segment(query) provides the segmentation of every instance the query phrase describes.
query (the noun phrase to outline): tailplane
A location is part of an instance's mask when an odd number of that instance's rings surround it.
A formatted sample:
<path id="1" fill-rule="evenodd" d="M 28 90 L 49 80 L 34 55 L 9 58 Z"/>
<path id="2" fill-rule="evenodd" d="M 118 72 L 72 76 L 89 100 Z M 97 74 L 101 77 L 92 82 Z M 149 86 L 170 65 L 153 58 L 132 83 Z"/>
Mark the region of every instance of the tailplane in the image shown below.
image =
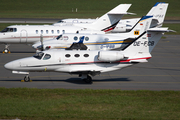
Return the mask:
<path id="1" fill-rule="evenodd" d="M 151 53 L 153 49 L 161 38 L 164 32 L 171 32 L 167 29 L 169 28 L 151 28 L 149 29 L 143 33 L 132 43 L 123 51 L 125 57 L 128 57 L 128 59 L 143 58 L 150 58 L 151 56 L 150 52 Z"/>

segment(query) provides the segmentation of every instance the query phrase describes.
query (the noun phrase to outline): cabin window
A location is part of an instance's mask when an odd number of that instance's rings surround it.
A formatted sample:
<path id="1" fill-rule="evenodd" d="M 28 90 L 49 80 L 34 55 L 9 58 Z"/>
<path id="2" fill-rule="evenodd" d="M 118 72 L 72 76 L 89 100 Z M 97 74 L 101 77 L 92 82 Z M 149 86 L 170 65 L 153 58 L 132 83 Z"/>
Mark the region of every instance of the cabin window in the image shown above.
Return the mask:
<path id="1" fill-rule="evenodd" d="M 51 30 L 52 34 L 54 34 L 54 30 Z"/>
<path id="2" fill-rule="evenodd" d="M 41 34 L 43 34 L 43 30 L 41 30 Z"/>
<path id="3" fill-rule="evenodd" d="M 34 57 L 40 60 L 43 56 L 45 54 L 43 52 L 39 52 L 37 53 L 32 57 Z"/>
<path id="4" fill-rule="evenodd" d="M 88 41 L 89 39 L 89 37 L 85 37 L 85 40 Z"/>
<path id="5" fill-rule="evenodd" d="M 78 54 L 73 55 L 76 57 L 77 57 L 81 56 Z"/>
<path id="6" fill-rule="evenodd" d="M 61 31 L 57 30 L 57 34 L 61 33 L 59 32 Z"/>
<path id="7" fill-rule="evenodd" d="M 78 38 L 76 35 L 74 38 L 75 41 L 79 39 Z"/>
<path id="8" fill-rule="evenodd" d="M 84 54 L 84 57 L 89 57 L 89 54 Z"/>
<path id="9" fill-rule="evenodd" d="M 45 54 L 44 58 L 43 59 L 43 60 L 47 60 L 51 58 L 51 55 L 49 54 Z"/>
<path id="10" fill-rule="evenodd" d="M 48 34 L 48 30 L 46 30 L 46 34 Z"/>
<path id="11" fill-rule="evenodd" d="M 36 34 L 38 34 L 38 30 L 36 30 Z"/>
<path id="12" fill-rule="evenodd" d="M 17 32 L 17 28 L 13 28 L 13 32 Z"/>
<path id="13" fill-rule="evenodd" d="M 69 58 L 71 55 L 70 54 L 66 54 L 65 57 Z"/>

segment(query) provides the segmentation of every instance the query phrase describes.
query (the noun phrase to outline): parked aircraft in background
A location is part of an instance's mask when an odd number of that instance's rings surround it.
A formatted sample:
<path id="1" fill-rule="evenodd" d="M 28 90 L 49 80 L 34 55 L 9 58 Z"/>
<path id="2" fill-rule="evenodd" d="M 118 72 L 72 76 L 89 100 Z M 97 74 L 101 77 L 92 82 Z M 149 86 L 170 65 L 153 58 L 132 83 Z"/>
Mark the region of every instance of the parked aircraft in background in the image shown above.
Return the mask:
<path id="1" fill-rule="evenodd" d="M 130 32 L 115 34 L 88 34 L 80 33 L 76 34 L 70 33 L 72 34 L 67 34 L 67 33 L 59 35 L 56 39 L 47 40 L 42 43 L 43 42 L 39 42 L 33 45 L 33 48 L 40 50 L 59 49 L 65 49 L 63 48 L 72 49 L 77 49 L 86 50 L 84 49 L 91 50 L 104 50 L 117 49 L 117 48 L 121 49 L 132 42 L 132 41 L 147 29 L 147 27 L 146 26 L 150 23 L 147 23 L 146 19 L 150 17 L 151 16 L 146 16 L 144 17 L 136 23 L 134 23 L 135 25 L 130 31 Z M 168 5 L 168 3 L 156 3 L 148 13 L 147 15 L 149 15 L 153 16 L 152 21 L 150 28 L 157 27 L 161 27 L 163 23 L 166 13 Z M 78 45 L 74 43 L 80 43 L 81 45 Z M 83 42 L 83 44 L 87 47 L 82 46 L 82 42 Z M 71 44 L 75 46 L 72 47 Z"/>
<path id="2" fill-rule="evenodd" d="M 132 18 L 130 19 L 121 19 L 114 29 L 110 32 L 112 33 L 122 33 L 130 31 L 132 28 L 141 18 Z M 79 19 L 75 18 L 77 19 L 63 19 L 59 21 L 58 22 L 53 24 L 54 25 L 76 25 L 81 24 L 84 23 L 82 24 L 86 23 L 89 24 L 94 22 L 98 19 Z"/>
<path id="3" fill-rule="evenodd" d="M 105 50 L 118 49 L 122 49 L 129 44 L 132 43 L 134 39 L 138 37 L 139 35 L 148 29 L 147 26 L 150 26 L 150 21 L 149 23 L 148 19 L 154 17 L 152 16 L 145 16 L 141 18 L 131 31 L 127 33 L 115 34 L 78 34 L 68 33 L 60 35 L 55 39 L 53 39 L 47 40 L 41 43 L 42 42 L 39 42 L 33 45 L 33 48 L 40 51 L 52 49 L 63 49 L 70 50 L 74 49 L 79 50 L 77 49 L 84 50 Z"/>
<path id="4" fill-rule="evenodd" d="M 165 5 L 168 3 L 161 2 L 157 2 L 148 13 L 147 16 L 154 15 L 153 18 L 159 21 L 153 21 L 155 22 L 154 24 L 160 23 L 159 24 L 159 26 L 162 26 L 162 24 L 164 21 L 165 15 L 163 15 L 165 11 L 166 14 L 167 7 L 166 10 L 163 6 L 163 9 L 161 8 L 163 3 L 163 5 Z M 135 24 L 136 23 L 141 19 L 139 18 L 135 18 L 131 19 L 121 19 L 120 21 L 116 26 L 111 32 L 116 33 L 123 32 L 127 32 L 132 29 L 132 28 Z M 65 19 L 58 21 L 59 22 L 52 24 L 55 25 L 68 25 L 72 24 L 77 25 L 83 23 L 83 24 L 85 23 L 89 23 L 87 24 L 95 22 L 98 19 L 79 19 L 75 18 L 77 19 Z M 160 5 L 161 7 L 158 7 L 158 10 L 157 7 L 158 6 Z M 160 11 L 161 12 L 156 12 L 156 11 Z"/>
<path id="5" fill-rule="evenodd" d="M 59 25 L 17 25 L 9 26 L 2 31 L 1 30 L 0 37 L 0 43 L 5 45 L 4 53 L 8 53 L 9 51 L 9 44 L 33 44 L 40 41 L 41 37 L 44 40 L 55 38 L 59 35 L 63 33 L 75 33 L 82 30 L 86 33 L 92 32 L 97 33 L 101 33 L 103 34 L 112 30 L 123 16 L 125 14 L 131 14 L 127 12 L 127 11 L 131 5 L 132 4 L 121 4 L 116 7 L 102 16 L 97 20 L 94 22 L 90 24 L 86 24 L 70 25 L 63 26 Z"/>
<path id="6" fill-rule="evenodd" d="M 128 46 L 121 51 L 105 51 L 99 50 L 91 51 L 83 50 L 79 51 L 65 50 L 59 50 L 57 49 L 46 51 L 36 53 L 33 57 L 29 57 L 16 60 L 8 63 L 4 65 L 5 68 L 12 71 L 14 73 L 23 74 L 27 74 L 24 78 L 25 82 L 30 80 L 29 76 L 29 72 L 60 72 L 73 74 L 77 74 L 87 83 L 92 83 L 92 77 L 90 76 L 94 76 L 104 72 L 114 71 L 115 70 L 120 69 L 139 63 L 147 62 L 147 60 L 151 58 L 151 52 L 160 39 L 164 32 L 168 32 L 168 28 L 151 28 L 149 29 L 148 30 L 144 32 L 138 37 L 136 39 L 133 43 Z M 149 18 L 148 20 L 150 21 L 153 19 Z"/>

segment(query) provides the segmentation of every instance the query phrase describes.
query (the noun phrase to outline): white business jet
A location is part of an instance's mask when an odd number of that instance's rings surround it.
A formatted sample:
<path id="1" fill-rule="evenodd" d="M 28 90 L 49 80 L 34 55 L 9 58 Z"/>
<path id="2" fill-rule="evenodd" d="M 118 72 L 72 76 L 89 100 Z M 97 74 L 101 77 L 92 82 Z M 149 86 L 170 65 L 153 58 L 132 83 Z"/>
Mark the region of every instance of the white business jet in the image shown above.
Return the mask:
<path id="1" fill-rule="evenodd" d="M 42 43 L 43 42 L 39 42 L 33 45 L 32 47 L 39 51 L 42 51 L 52 49 L 59 49 L 74 50 L 72 49 L 81 50 L 105 50 L 118 49 L 122 49 L 129 44 L 132 43 L 135 38 L 136 38 L 147 29 L 146 24 L 150 24 L 144 19 L 150 18 L 153 16 L 146 16 L 142 17 L 131 31 L 127 33 L 115 34 L 83 34 L 85 33 L 79 34 L 68 33 L 60 35 L 55 39 L 53 39 L 47 40 Z"/>
<path id="2" fill-rule="evenodd" d="M 134 18 L 130 19 L 121 19 L 114 29 L 110 32 L 112 33 L 115 33 L 126 32 L 130 31 L 132 28 L 141 18 Z M 83 23 L 83 24 L 86 23 L 92 23 L 96 21 L 97 20 L 99 19 L 95 18 L 97 19 L 89 19 L 91 18 L 87 19 L 74 19 L 70 18 L 72 19 L 63 19 L 59 21 L 58 22 L 53 24 L 54 25 L 64 25 L 75 24 L 77 25 Z M 163 13 L 162 12 L 160 13 L 155 12 L 159 9 L 160 10 L 161 10 L 160 6 L 157 10 L 157 7 L 161 4 L 167 4 L 163 2 L 157 2 L 148 13 L 147 16 L 152 15 L 154 15 L 154 19 L 160 19 L 156 22 L 161 23 L 163 23 L 165 15 L 163 16 L 162 17 Z M 162 24 L 158 24 L 161 25 L 162 27 Z M 164 6 L 163 9 L 165 9 Z M 166 12 L 166 10 L 163 11 Z"/>
<path id="3" fill-rule="evenodd" d="M 141 18 L 132 18 L 130 19 L 121 19 L 114 29 L 110 32 L 112 33 L 121 33 L 130 31 L 132 28 Z M 63 19 L 59 21 L 58 22 L 53 24 L 54 25 L 68 25 L 73 24 L 75 25 L 87 23 L 87 24 L 95 22 L 97 19 L 89 19 L 91 18 L 87 19 L 81 19 L 75 18 L 77 19 Z"/>
<path id="4" fill-rule="evenodd" d="M 123 16 L 125 14 L 131 14 L 126 11 L 130 8 L 131 4 L 121 4 L 116 7 L 102 16 L 96 21 L 90 24 L 82 24 L 74 25 L 76 24 L 63 26 L 59 25 L 17 25 L 9 26 L 2 31 L 0 33 L 0 44 L 5 44 L 5 48 L 3 52 L 8 54 L 9 50 L 8 44 L 33 44 L 40 41 L 41 37 L 44 40 L 56 38 L 58 35 L 66 32 L 67 33 L 75 33 L 82 30 L 85 32 L 93 31 L 96 33 L 103 33 L 111 31 L 116 25 Z"/>
<path id="5" fill-rule="evenodd" d="M 143 20 L 148 18 L 146 17 L 153 16 L 152 21 L 150 28 L 157 27 L 161 27 L 165 17 L 168 6 L 168 3 L 156 3 L 147 14 L 147 16 L 141 18 L 130 31 L 130 32 L 115 34 L 89 34 L 81 33 L 75 34 L 71 33 L 67 33 L 59 35 L 56 39 L 52 39 L 44 41 L 43 43 L 41 42 L 39 42 L 33 45 L 32 47 L 38 50 L 61 49 L 71 49 L 90 50 L 102 50 L 121 49 L 132 42 L 136 38 L 142 33 L 146 30 L 146 21 Z"/>
<path id="6" fill-rule="evenodd" d="M 27 74 L 24 78 L 25 82 L 30 80 L 29 76 L 29 72 L 61 72 L 73 74 L 77 74 L 87 83 L 92 83 L 92 79 L 91 76 L 94 76 L 104 72 L 114 71 L 115 70 L 124 68 L 135 64 L 136 63 L 147 62 L 147 60 L 151 58 L 151 52 L 162 36 L 164 32 L 169 32 L 168 28 L 149 28 L 152 18 L 147 18 L 149 19 L 145 19 L 150 24 L 146 24 L 148 30 L 144 32 L 138 37 L 136 39 L 133 43 L 128 46 L 121 51 L 105 51 L 99 50 L 93 51 L 81 50 L 79 51 L 65 50 L 52 49 L 54 50 L 45 51 L 37 53 L 33 57 L 29 57 L 16 60 L 15 60 L 4 65 L 5 68 L 12 71 L 14 73 L 23 74 Z"/>

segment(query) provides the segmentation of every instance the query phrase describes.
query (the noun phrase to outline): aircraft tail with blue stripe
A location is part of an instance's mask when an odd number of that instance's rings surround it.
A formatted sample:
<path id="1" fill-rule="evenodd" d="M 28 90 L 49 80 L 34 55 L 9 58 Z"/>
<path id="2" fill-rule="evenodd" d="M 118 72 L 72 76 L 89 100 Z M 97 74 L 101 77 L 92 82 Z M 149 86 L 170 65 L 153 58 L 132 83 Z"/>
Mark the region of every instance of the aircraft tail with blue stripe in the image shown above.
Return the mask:
<path id="1" fill-rule="evenodd" d="M 129 35 L 131 39 L 131 36 L 133 39 L 135 35 L 135 38 L 137 35 L 137 37 L 143 33 L 145 31 L 150 28 L 151 23 L 153 16 L 143 16 L 136 24 L 130 31 L 130 32 L 127 33 L 128 37 Z"/>
<path id="2" fill-rule="evenodd" d="M 154 27 L 161 27 L 164 21 L 165 16 L 167 11 L 168 5 L 168 3 L 161 2 L 157 2 L 147 14 L 147 16 L 153 16 L 152 25 L 151 23 L 151 28 Z"/>

